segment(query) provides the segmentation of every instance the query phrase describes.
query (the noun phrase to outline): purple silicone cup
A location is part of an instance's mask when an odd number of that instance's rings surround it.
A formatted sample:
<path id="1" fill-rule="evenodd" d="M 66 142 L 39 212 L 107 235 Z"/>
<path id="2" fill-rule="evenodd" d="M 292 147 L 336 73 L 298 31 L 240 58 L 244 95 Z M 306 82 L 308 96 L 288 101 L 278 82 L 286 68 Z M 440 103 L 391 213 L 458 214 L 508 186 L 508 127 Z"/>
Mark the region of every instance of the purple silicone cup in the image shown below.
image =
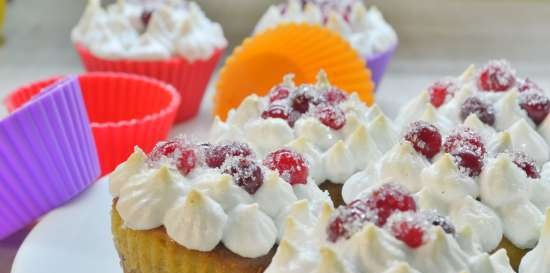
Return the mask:
<path id="1" fill-rule="evenodd" d="M 4 238 L 31 223 L 46 213 L 70 200 L 87 188 L 100 175 L 100 166 L 91 130 L 78 79 L 74 77 L 70 77 L 47 88 L 38 96 L 0 122 L 0 239 Z"/>
<path id="2" fill-rule="evenodd" d="M 371 77 L 375 85 L 375 91 L 377 91 L 382 79 L 388 65 L 394 54 L 396 49 L 397 49 L 398 43 L 396 44 L 387 49 L 387 50 L 366 58 L 367 67 L 371 70 Z"/>

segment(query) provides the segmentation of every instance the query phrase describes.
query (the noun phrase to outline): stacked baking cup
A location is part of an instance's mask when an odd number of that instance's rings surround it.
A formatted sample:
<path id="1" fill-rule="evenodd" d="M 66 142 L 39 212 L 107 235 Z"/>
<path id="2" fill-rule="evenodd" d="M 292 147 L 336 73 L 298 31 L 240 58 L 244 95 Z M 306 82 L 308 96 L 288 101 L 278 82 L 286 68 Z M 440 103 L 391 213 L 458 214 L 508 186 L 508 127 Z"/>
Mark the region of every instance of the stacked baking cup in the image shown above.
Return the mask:
<path id="1" fill-rule="evenodd" d="M 42 215 L 70 200 L 87 188 L 100 175 L 100 167 L 92 134 L 78 79 L 74 76 L 53 82 L 30 100 L 15 110 L 7 117 L 0 121 L 0 240 L 34 221 Z"/>
<path id="2" fill-rule="evenodd" d="M 98 72 L 78 75 L 72 79 L 80 84 L 86 110 L 90 120 L 89 125 L 92 129 L 101 165 L 101 174 L 107 174 L 131 154 L 136 144 L 146 150 L 150 150 L 156 142 L 167 137 L 175 118 L 180 102 L 180 95 L 172 86 L 153 79 L 141 76 L 121 73 Z M 9 111 L 14 112 L 39 96 L 44 90 L 57 83 L 60 77 L 54 77 L 19 88 L 11 93 L 5 101 Z"/>

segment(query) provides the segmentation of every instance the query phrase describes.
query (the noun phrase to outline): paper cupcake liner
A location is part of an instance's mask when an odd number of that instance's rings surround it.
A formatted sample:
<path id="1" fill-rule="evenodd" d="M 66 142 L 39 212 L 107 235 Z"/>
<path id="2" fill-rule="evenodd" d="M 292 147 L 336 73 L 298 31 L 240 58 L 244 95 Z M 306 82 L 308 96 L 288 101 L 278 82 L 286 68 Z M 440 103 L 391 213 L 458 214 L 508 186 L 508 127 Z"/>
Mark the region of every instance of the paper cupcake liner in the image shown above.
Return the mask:
<path id="1" fill-rule="evenodd" d="M 87 71 L 102 71 L 121 72 L 141 75 L 151 77 L 173 85 L 180 94 L 182 98 L 182 102 L 177 112 L 176 121 L 179 122 L 187 120 L 196 116 L 200 108 L 201 102 L 213 72 L 225 49 L 219 49 L 207 60 L 201 61 L 189 62 L 182 58 L 173 58 L 166 60 L 149 60 L 145 61 L 135 60 L 110 60 L 101 58 L 94 55 L 82 45 L 75 45 L 76 49 L 80 56 L 81 60 Z"/>
<path id="2" fill-rule="evenodd" d="M 242 45 L 236 48 L 221 71 L 217 86 L 214 104 L 214 113 L 224 120 L 229 109 L 237 107 L 244 98 L 250 94 L 255 93 L 262 95 L 266 94 L 272 86 L 281 82 L 283 76 L 288 73 L 294 73 L 296 83 L 314 82 L 318 73 L 322 69 L 326 71 L 332 84 L 350 92 L 357 92 L 360 98 L 370 105 L 373 101 L 374 85 L 371 79 L 370 71 L 366 68 L 364 59 L 338 34 L 319 26 L 304 24 L 284 24 L 254 36 L 245 40 Z"/>
<path id="3" fill-rule="evenodd" d="M 99 73 L 89 73 L 78 76 L 87 111 L 90 118 L 92 130 L 101 164 L 102 175 L 112 171 L 117 165 L 125 160 L 133 151 L 134 146 L 138 145 L 146 151 L 152 149 L 157 142 L 167 137 L 173 123 L 180 101 L 180 96 L 172 86 L 153 79 L 141 76 L 121 73 L 97 72 Z M 13 110 L 33 97 L 41 88 L 55 80 L 49 79 L 17 90 L 8 97 L 6 104 Z"/>
<path id="4" fill-rule="evenodd" d="M 168 237 L 164 228 L 159 228 L 151 230 L 139 231 L 134 230 L 124 227 L 122 220 L 113 205 L 111 221 L 113 237 L 115 245 L 121 259 L 121 265 L 126 273 L 156 273 L 160 272 L 169 273 L 254 273 L 263 272 L 270 262 L 274 254 L 274 249 L 267 255 L 253 259 L 241 257 L 226 248 L 220 243 L 214 250 L 208 252 L 204 252 L 188 249 L 178 244 Z"/>
<path id="5" fill-rule="evenodd" d="M 387 49 L 387 50 L 366 58 L 366 63 L 371 72 L 372 78 L 374 82 L 376 87 L 375 91 L 377 91 L 381 83 L 382 79 L 387 67 L 393 56 L 398 45 L 396 42 L 396 44 Z"/>
<path id="6" fill-rule="evenodd" d="M 97 154 L 78 81 L 74 76 L 57 83 L 11 114 L 0 122 L 0 220 L 0 238 L 3 238 L 32 222 L 45 213 L 63 204 L 87 188 L 98 176 L 100 172 Z"/>

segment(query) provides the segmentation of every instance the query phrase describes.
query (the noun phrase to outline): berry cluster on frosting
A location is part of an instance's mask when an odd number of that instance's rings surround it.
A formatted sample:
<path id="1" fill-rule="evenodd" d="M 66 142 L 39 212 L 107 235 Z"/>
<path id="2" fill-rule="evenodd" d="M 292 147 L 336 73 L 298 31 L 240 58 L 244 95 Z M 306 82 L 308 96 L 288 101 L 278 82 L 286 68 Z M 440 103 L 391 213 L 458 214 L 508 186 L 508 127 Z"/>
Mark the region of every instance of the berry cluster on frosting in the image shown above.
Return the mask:
<path id="1" fill-rule="evenodd" d="M 297 86 L 291 83 L 290 77 L 281 85 L 276 86 L 268 93 L 269 103 L 266 108 L 262 111 L 261 117 L 265 119 L 273 118 L 286 120 L 292 128 L 298 119 L 311 116 L 316 118 L 324 125 L 334 130 L 339 130 L 345 125 L 346 121 L 345 115 L 339 105 L 343 102 L 347 100 L 348 96 L 346 93 L 334 86 L 329 85 L 323 73 L 320 80 L 317 85 L 311 84 L 304 84 Z"/>
<path id="2" fill-rule="evenodd" d="M 327 229 L 328 240 L 332 242 L 336 242 L 341 239 L 348 239 L 354 234 L 359 231 L 368 223 L 372 223 L 379 227 L 387 229 L 395 238 L 402 241 L 411 248 L 417 248 L 423 245 L 426 241 L 430 226 L 440 226 L 447 234 L 455 234 L 455 227 L 448 219 L 438 214 L 434 211 L 419 211 L 415 199 L 404 187 L 397 184 L 387 183 L 375 189 L 364 198 L 356 200 L 345 206 L 341 206 L 334 212 L 329 221 Z"/>
<path id="3" fill-rule="evenodd" d="M 473 84 L 471 85 L 478 91 L 465 98 L 460 106 L 460 117 L 463 121 L 471 114 L 475 114 L 481 121 L 490 126 L 495 125 L 497 111 L 490 98 L 492 95 L 486 93 L 499 93 L 513 91 L 519 92 L 517 103 L 525 112 L 536 126 L 542 123 L 550 111 L 550 100 L 542 88 L 529 78 L 520 78 L 516 76 L 516 72 L 506 60 L 493 60 L 474 72 Z M 447 78 L 434 82 L 428 89 L 431 103 L 434 107 L 438 108 L 446 102 L 450 101 L 465 83 L 459 79 L 451 78 Z"/>
<path id="4" fill-rule="evenodd" d="M 148 156 L 148 161 L 151 166 L 159 166 L 165 164 L 169 164 L 176 167 L 179 172 L 183 175 L 188 175 L 194 168 L 217 168 L 223 173 L 231 175 L 238 186 L 242 188 L 250 194 L 254 194 L 263 185 L 264 175 L 261 166 L 262 165 L 273 171 L 277 171 L 282 178 L 291 185 L 300 184 L 306 184 L 308 181 L 308 174 L 309 168 L 306 159 L 300 154 L 288 148 L 282 148 L 270 153 L 260 162 L 256 157 L 249 145 L 242 142 L 230 142 L 218 144 L 204 143 L 197 144 L 191 143 L 182 137 L 171 140 L 158 143 Z"/>

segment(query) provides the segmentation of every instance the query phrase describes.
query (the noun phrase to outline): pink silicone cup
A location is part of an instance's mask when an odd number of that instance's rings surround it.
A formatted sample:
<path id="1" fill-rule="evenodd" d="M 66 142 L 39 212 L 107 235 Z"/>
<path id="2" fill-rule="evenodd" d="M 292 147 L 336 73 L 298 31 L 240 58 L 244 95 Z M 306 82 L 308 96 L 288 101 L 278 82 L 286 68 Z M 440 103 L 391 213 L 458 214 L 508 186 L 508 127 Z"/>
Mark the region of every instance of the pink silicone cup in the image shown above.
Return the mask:
<path id="1" fill-rule="evenodd" d="M 107 174 L 123 161 L 132 153 L 134 146 L 139 146 L 146 151 L 152 149 L 157 142 L 166 138 L 172 126 L 181 98 L 172 86 L 153 79 L 142 76 L 122 73 L 99 72 L 82 74 L 78 77 L 87 111 L 90 118 L 91 125 L 101 164 L 102 174 Z M 6 103 L 8 110 L 12 111 L 28 102 L 45 87 L 56 82 L 60 77 L 55 77 L 46 80 L 37 82 L 12 92 L 7 98 Z"/>
<path id="2" fill-rule="evenodd" d="M 193 118 L 198 112 L 205 92 L 210 79 L 216 66 L 224 52 L 224 48 L 217 49 L 209 59 L 191 62 L 179 57 L 175 57 L 164 60 L 130 60 L 126 59 L 116 60 L 105 59 L 94 55 L 84 46 L 76 44 L 75 47 L 86 70 L 92 72 L 101 71 L 120 72 L 141 75 L 157 79 L 174 86 L 181 96 L 182 100 L 176 116 L 176 122 L 181 122 Z"/>
<path id="3" fill-rule="evenodd" d="M 6 237 L 37 219 L 38 217 L 70 200 L 87 188 L 101 173 L 96 149 L 78 81 L 74 76 L 54 84 L 0 122 L 0 220 L 0 239 Z"/>

